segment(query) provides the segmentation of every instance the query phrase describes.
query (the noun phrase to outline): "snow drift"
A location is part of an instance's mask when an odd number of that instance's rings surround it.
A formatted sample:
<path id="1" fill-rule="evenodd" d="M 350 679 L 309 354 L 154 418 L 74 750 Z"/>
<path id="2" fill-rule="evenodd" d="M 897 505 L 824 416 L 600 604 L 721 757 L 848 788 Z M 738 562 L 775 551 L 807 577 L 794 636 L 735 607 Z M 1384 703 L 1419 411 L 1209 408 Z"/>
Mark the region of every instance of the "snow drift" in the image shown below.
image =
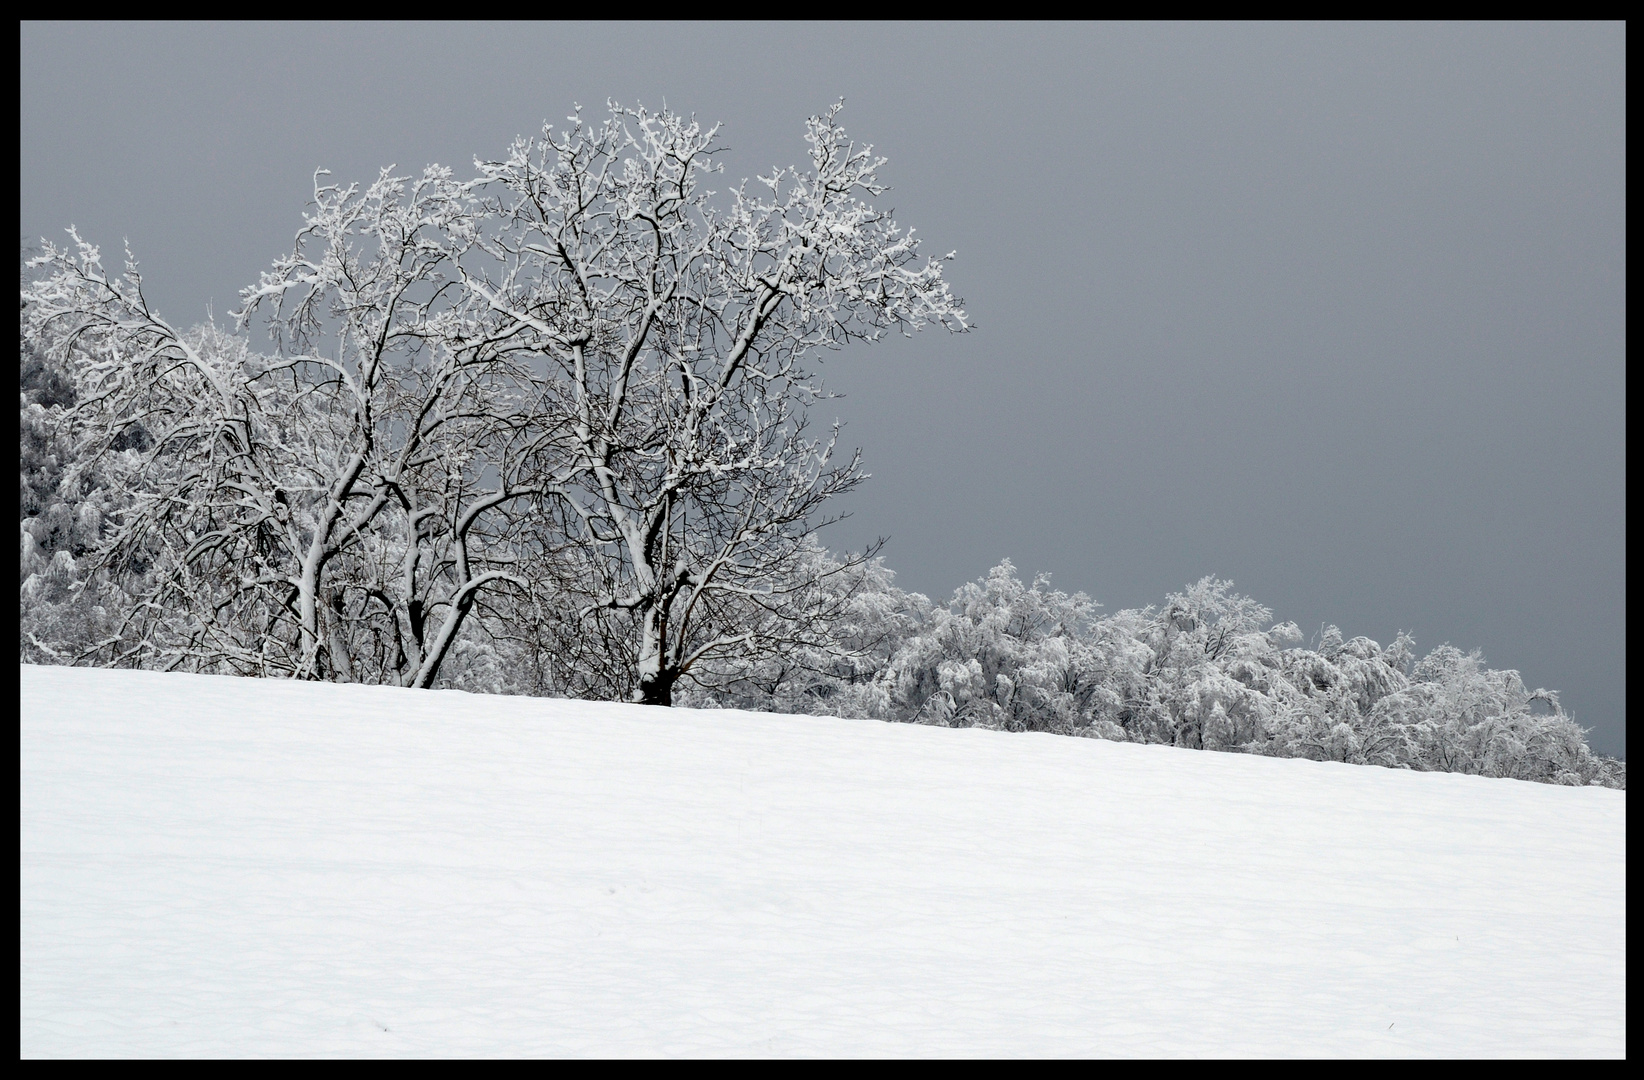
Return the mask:
<path id="1" fill-rule="evenodd" d="M 21 669 L 21 1055 L 1625 1055 L 1625 792 L 980 730 L 309 683 L 23 665 Z"/>

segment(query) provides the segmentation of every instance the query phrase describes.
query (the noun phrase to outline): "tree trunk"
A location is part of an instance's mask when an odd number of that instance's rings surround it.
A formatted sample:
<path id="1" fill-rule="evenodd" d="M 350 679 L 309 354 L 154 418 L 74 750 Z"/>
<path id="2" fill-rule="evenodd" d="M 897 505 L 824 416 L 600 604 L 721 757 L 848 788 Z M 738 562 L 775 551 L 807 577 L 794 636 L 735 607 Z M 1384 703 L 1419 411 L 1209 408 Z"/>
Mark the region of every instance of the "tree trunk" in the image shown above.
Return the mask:
<path id="1" fill-rule="evenodd" d="M 641 675 L 639 686 L 636 692 L 635 701 L 641 704 L 671 707 L 672 701 L 672 688 L 677 676 L 672 672 L 664 670 L 653 673 L 646 673 Z"/>
<path id="2" fill-rule="evenodd" d="M 672 686 L 679 673 L 669 670 L 666 660 L 666 630 L 662 611 L 653 603 L 643 609 L 640 621 L 640 636 L 638 666 L 639 681 L 633 699 L 637 703 L 654 705 L 671 706 Z"/>

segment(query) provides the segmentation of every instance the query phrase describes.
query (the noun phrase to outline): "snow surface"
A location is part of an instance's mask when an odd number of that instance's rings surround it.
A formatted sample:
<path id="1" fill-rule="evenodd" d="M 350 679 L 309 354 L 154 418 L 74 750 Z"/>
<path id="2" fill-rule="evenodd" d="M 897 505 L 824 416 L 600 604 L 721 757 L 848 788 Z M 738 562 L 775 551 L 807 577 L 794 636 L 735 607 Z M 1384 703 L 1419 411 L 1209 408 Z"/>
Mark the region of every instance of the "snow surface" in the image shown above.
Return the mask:
<path id="1" fill-rule="evenodd" d="M 21 667 L 21 1055 L 1625 1055 L 1625 793 L 1073 739 L 844 720 L 138 672 Z"/>

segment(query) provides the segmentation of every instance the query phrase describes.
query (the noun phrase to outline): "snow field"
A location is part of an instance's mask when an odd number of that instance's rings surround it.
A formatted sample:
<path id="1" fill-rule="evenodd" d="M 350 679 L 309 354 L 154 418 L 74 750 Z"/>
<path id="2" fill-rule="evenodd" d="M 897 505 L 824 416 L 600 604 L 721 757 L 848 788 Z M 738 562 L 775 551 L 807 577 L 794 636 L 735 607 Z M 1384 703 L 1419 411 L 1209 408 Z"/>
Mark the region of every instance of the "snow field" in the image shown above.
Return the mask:
<path id="1" fill-rule="evenodd" d="M 616 1055 L 1086 1055 L 1625 1056 L 1625 793 L 1072 739 L 810 717 L 682 710 L 311 683 L 27 666 L 21 668 L 21 1052 L 23 1056 Z"/>

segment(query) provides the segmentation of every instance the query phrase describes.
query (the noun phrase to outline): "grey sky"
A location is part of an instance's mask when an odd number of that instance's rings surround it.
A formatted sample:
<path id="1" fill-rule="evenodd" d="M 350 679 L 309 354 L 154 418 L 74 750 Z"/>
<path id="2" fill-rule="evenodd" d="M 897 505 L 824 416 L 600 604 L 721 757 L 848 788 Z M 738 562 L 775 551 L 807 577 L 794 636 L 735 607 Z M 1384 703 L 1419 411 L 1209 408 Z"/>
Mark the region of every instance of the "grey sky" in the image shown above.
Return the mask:
<path id="1" fill-rule="evenodd" d="M 161 313 L 184 324 L 223 310 L 293 238 L 318 165 L 343 182 L 439 161 L 462 171 L 580 103 L 597 113 L 609 97 L 723 120 L 729 179 L 802 160 L 801 120 L 843 95 L 845 128 L 889 157 L 890 204 L 937 252 L 960 251 L 948 272 L 979 326 L 962 338 L 930 333 L 828 361 L 839 414 L 874 474 L 827 541 L 853 547 L 884 533 L 899 583 L 940 597 L 1004 557 L 1115 608 L 1144 604 L 1211 572 L 1313 633 L 1324 620 L 1385 642 L 1404 627 L 1423 650 L 1448 641 L 1561 693 L 1600 751 L 1624 754 L 1625 34 L 1624 25 L 691 25 L 256 26 L 25 24 L 21 32 L 21 234 L 57 238 L 69 222 L 112 253 L 128 235 Z"/>

